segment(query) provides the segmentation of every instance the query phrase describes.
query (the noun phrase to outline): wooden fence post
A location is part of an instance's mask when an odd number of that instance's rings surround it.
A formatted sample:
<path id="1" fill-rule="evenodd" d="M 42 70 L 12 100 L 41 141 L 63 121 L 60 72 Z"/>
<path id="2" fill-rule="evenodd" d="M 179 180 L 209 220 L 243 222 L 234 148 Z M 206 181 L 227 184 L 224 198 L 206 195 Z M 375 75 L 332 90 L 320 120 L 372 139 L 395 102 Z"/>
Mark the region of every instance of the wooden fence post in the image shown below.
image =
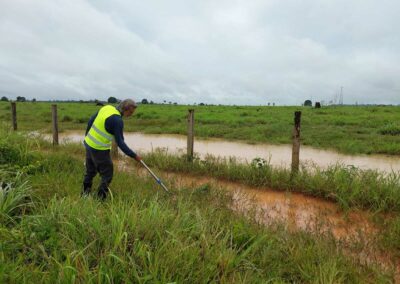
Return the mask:
<path id="1" fill-rule="evenodd" d="M 188 116 L 188 120 L 187 118 L 188 123 L 188 127 L 187 146 L 187 155 L 188 161 L 192 161 L 194 152 L 193 150 L 194 146 L 194 109 L 189 109 Z"/>
<path id="2" fill-rule="evenodd" d="M 57 106 L 58 105 L 54 104 L 52 106 L 52 123 L 53 141 L 53 146 L 57 145 L 59 144 L 58 135 L 58 127 L 57 110 Z"/>
<path id="3" fill-rule="evenodd" d="M 294 120 L 294 125 L 292 137 L 293 138 L 292 159 L 292 174 L 294 174 L 298 172 L 299 168 L 299 163 L 300 143 L 300 129 L 301 115 L 301 111 L 297 111 L 293 114 L 295 115 Z"/>
<path id="4" fill-rule="evenodd" d="M 13 130 L 16 131 L 17 129 L 17 119 L 16 108 L 16 104 L 15 102 L 11 102 L 12 118 Z"/>
<path id="5" fill-rule="evenodd" d="M 111 153 L 112 157 L 113 158 L 118 159 L 118 146 L 114 138 L 112 141 Z"/>

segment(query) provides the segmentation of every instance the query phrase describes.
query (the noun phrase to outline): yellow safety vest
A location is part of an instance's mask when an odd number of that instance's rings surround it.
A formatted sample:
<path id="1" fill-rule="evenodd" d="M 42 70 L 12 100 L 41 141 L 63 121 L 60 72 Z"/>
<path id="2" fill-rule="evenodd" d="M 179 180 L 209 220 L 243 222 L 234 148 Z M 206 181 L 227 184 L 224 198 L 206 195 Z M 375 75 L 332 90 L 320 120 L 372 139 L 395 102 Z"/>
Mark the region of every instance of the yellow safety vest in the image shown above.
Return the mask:
<path id="1" fill-rule="evenodd" d="M 112 141 L 114 139 L 114 135 L 110 134 L 105 128 L 105 122 L 107 118 L 111 116 L 116 114 L 121 116 L 120 112 L 113 106 L 107 105 L 100 109 L 95 120 L 94 121 L 84 140 L 85 140 L 86 144 L 92 148 L 98 150 L 107 150 L 111 149 Z"/>

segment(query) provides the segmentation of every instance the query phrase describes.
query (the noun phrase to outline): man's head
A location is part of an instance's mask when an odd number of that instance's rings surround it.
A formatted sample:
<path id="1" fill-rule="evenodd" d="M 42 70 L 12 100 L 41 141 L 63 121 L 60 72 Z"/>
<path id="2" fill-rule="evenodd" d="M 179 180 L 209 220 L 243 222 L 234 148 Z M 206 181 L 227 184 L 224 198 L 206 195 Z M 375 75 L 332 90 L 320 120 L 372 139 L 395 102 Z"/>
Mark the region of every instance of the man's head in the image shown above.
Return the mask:
<path id="1" fill-rule="evenodd" d="M 124 117 L 130 117 L 134 112 L 137 107 L 136 103 L 132 100 L 130 99 L 126 99 L 122 101 L 121 101 L 117 108 L 121 113 Z"/>

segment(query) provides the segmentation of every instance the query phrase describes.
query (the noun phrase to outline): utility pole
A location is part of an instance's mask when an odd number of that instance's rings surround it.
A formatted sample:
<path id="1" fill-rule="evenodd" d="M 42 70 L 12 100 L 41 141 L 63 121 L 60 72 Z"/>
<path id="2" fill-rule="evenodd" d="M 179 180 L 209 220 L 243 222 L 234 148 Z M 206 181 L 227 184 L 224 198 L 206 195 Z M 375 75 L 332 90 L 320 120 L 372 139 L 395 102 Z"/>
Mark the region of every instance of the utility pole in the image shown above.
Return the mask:
<path id="1" fill-rule="evenodd" d="M 341 86 L 340 96 L 340 100 L 339 104 L 342 105 L 343 105 L 343 86 Z"/>

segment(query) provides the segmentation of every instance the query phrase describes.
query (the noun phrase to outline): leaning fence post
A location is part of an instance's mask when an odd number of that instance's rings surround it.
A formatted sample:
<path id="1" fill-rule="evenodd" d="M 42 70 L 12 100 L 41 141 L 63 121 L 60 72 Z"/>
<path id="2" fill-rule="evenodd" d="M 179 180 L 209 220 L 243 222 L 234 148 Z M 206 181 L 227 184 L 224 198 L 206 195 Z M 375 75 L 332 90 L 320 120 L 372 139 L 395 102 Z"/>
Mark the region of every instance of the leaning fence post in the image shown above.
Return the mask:
<path id="1" fill-rule="evenodd" d="M 294 125 L 292 137 L 293 138 L 292 157 L 292 174 L 298 172 L 299 168 L 299 163 L 300 143 L 300 129 L 301 115 L 301 111 L 296 111 L 295 114 L 294 121 Z"/>
<path id="2" fill-rule="evenodd" d="M 58 105 L 54 104 L 52 106 L 52 123 L 53 141 L 53 145 L 57 145 L 59 144 L 58 135 L 58 127 L 57 110 L 57 106 Z"/>
<path id="3" fill-rule="evenodd" d="M 112 157 L 113 158 L 117 159 L 118 157 L 118 146 L 114 138 L 112 141 L 111 153 Z"/>
<path id="4" fill-rule="evenodd" d="M 11 102 L 12 118 L 13 130 L 16 131 L 17 129 L 17 119 L 16 108 L 16 104 L 15 102 Z"/>
<path id="5" fill-rule="evenodd" d="M 187 146 L 187 157 L 189 161 L 192 161 L 193 157 L 194 139 L 194 109 L 189 109 L 188 116 L 188 127 Z"/>

